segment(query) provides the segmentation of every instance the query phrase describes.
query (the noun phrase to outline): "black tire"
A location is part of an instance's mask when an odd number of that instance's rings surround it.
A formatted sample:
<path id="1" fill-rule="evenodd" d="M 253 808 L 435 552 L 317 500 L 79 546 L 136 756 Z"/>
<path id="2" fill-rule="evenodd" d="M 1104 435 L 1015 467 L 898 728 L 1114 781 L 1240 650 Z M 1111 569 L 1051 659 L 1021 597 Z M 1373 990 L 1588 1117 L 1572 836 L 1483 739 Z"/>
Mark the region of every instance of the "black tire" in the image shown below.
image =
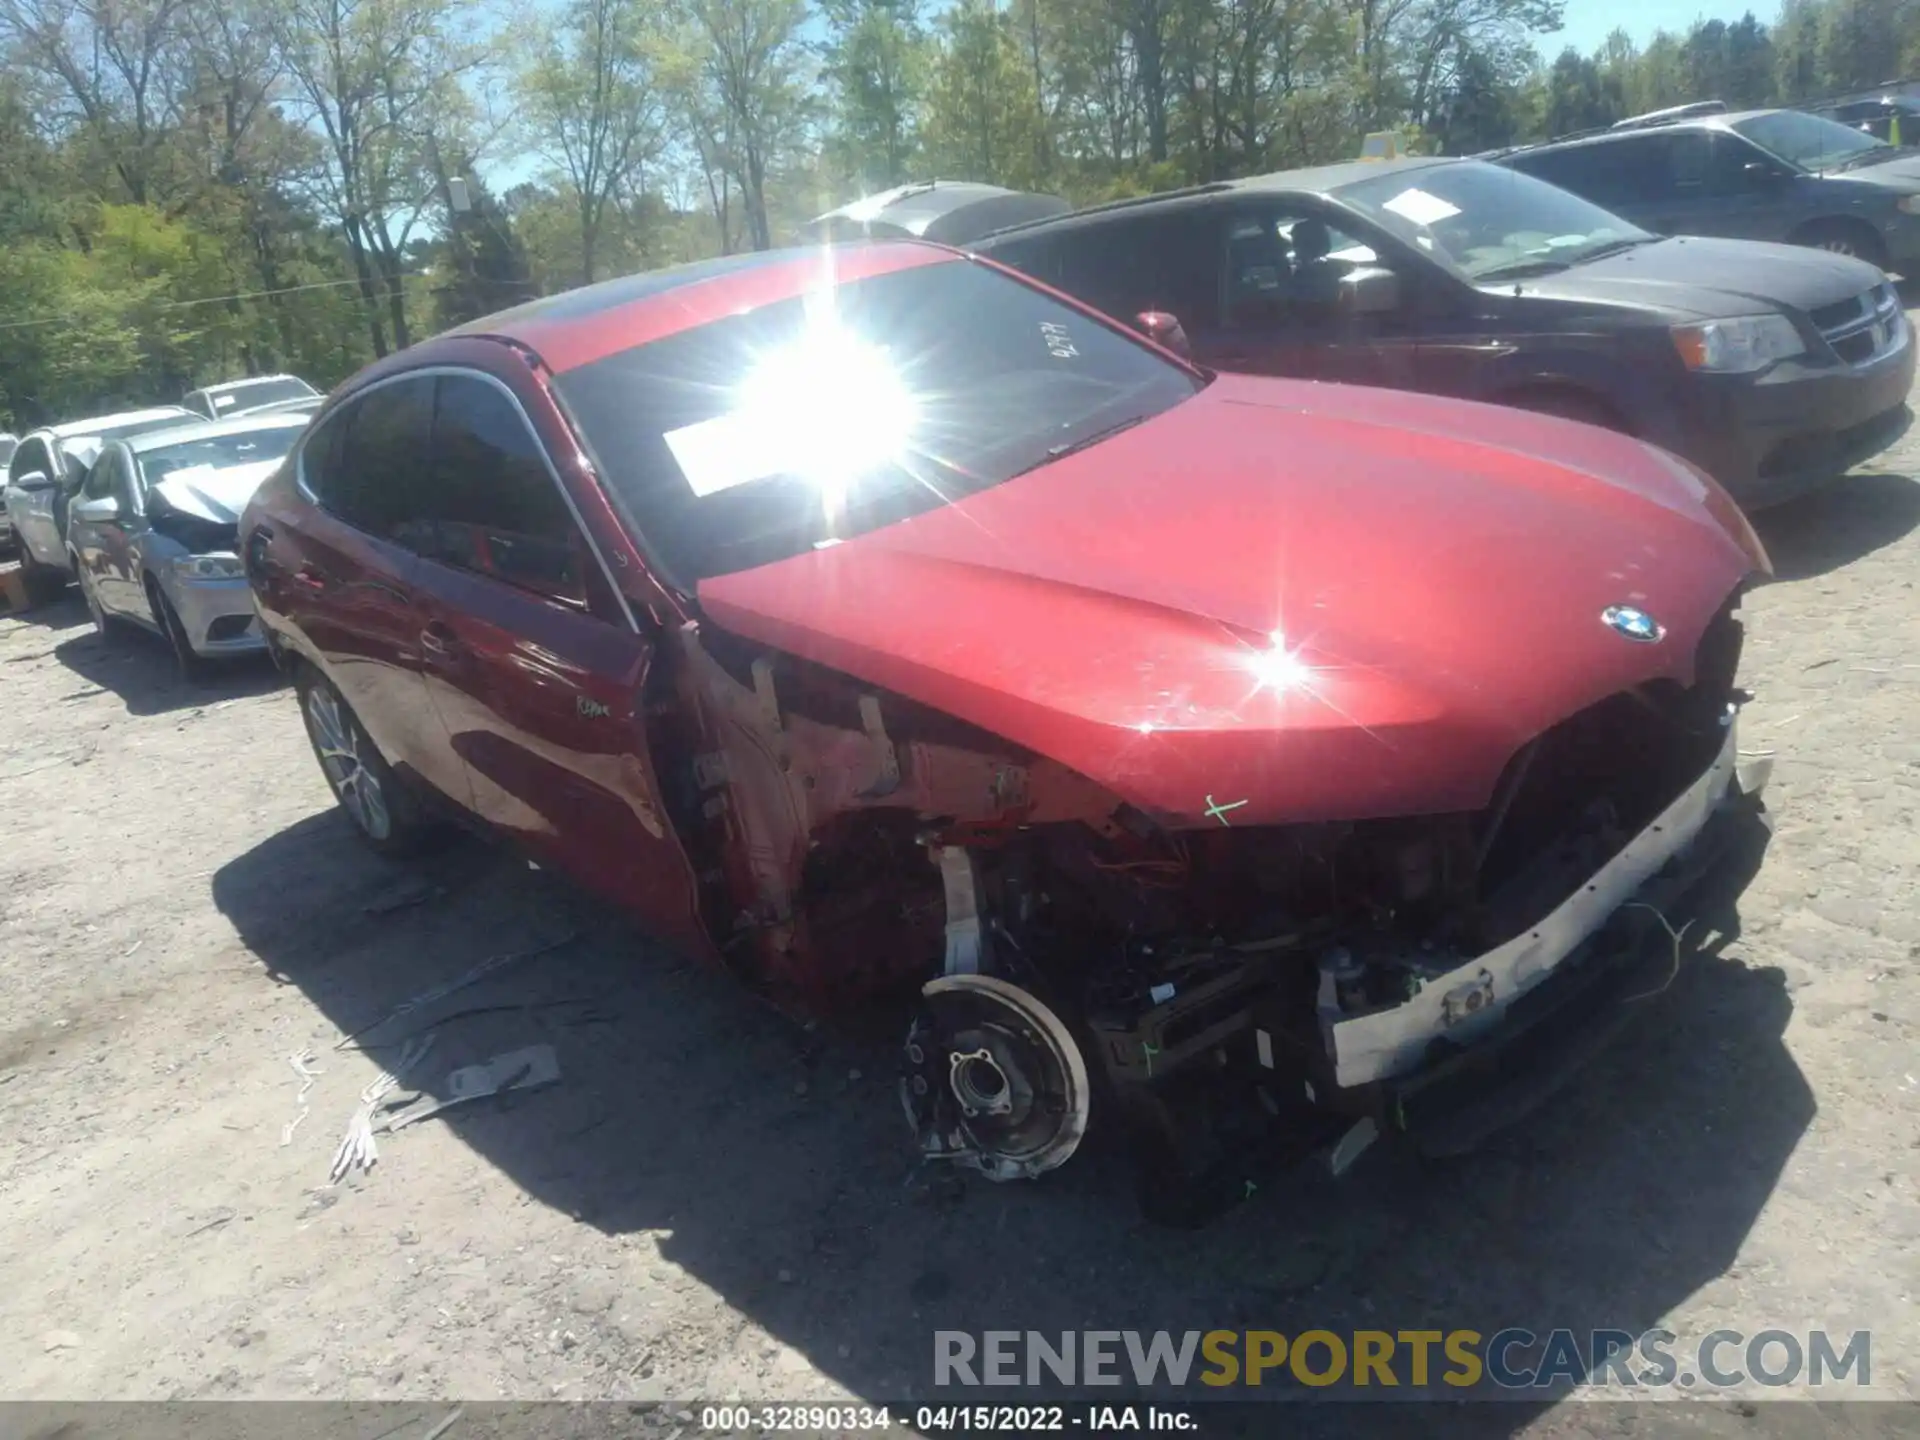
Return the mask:
<path id="1" fill-rule="evenodd" d="M 362 842 L 377 853 L 392 859 L 417 853 L 441 832 L 410 788 L 392 770 L 334 685 L 310 666 L 302 663 L 295 671 L 294 680 L 303 722 L 318 763 L 338 804 Z"/>
<path id="2" fill-rule="evenodd" d="M 1804 227 L 1789 237 L 1791 243 L 1863 260 L 1884 269 L 1888 259 L 1884 244 L 1879 235 L 1867 226 L 1852 221 L 1819 221 Z"/>
<path id="3" fill-rule="evenodd" d="M 1624 433 L 1632 433 L 1621 417 L 1602 401 L 1574 390 L 1548 389 L 1522 392 L 1503 398 L 1503 402 L 1513 407 Z"/>
<path id="4" fill-rule="evenodd" d="M 157 582 L 150 575 L 146 581 L 147 596 L 155 620 L 173 655 L 176 669 L 182 680 L 189 684 L 198 684 L 207 678 L 208 662 L 193 649 L 177 612 Z"/>

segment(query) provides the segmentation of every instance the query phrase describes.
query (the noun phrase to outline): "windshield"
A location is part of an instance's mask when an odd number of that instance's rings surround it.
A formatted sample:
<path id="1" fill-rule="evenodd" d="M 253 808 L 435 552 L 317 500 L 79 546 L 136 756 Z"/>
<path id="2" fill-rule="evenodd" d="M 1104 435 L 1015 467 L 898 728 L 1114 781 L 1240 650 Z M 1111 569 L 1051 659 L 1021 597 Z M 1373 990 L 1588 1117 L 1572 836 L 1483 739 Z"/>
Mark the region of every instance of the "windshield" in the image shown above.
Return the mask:
<path id="1" fill-rule="evenodd" d="M 680 585 L 773 562 L 869 531 L 1004 482 L 1121 426 L 1164 411 L 1193 394 L 1205 382 L 1139 343 L 1013 279 L 978 264 L 944 259 L 785 300 L 635 347 L 562 374 L 556 383 L 597 462 L 658 564 Z"/>
<path id="2" fill-rule="evenodd" d="M 1772 112 L 1735 122 L 1732 128 L 1770 153 L 1803 169 L 1817 171 L 1877 158 L 1892 158 L 1896 149 L 1858 130 L 1822 117 L 1798 112 Z"/>
<path id="3" fill-rule="evenodd" d="M 1495 279 L 1516 269 L 1561 268 L 1623 246 L 1649 242 L 1657 237 L 1569 192 L 1519 172 L 1481 162 L 1465 161 L 1386 174 L 1342 187 L 1335 194 L 1388 230 L 1449 264 L 1471 279 Z"/>
<path id="4" fill-rule="evenodd" d="M 103 424 L 88 430 L 85 436 L 67 440 L 65 444 L 72 445 L 83 439 L 96 441 L 103 438 L 129 438 L 158 430 L 202 423 L 202 418 L 182 409 L 169 413 L 149 415 L 137 420 Z"/>
<path id="5" fill-rule="evenodd" d="M 280 401 L 302 399 L 316 395 L 316 390 L 297 378 L 287 377 L 244 382 L 231 387 L 205 393 L 216 415 L 223 415 Z"/>
<path id="6" fill-rule="evenodd" d="M 191 470 L 218 470 L 282 459 L 304 427 L 289 425 L 215 436 L 145 450 L 136 457 L 146 483 L 154 484 L 174 473 Z"/>

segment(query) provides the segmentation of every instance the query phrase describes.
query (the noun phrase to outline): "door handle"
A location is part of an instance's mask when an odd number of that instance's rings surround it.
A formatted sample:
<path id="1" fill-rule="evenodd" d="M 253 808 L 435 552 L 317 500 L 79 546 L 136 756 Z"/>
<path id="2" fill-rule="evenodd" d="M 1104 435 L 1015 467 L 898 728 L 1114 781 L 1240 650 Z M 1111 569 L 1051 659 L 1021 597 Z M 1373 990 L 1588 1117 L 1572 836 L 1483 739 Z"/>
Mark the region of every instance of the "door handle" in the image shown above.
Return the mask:
<path id="1" fill-rule="evenodd" d="M 291 582 L 296 586 L 310 592 L 320 592 L 329 587 L 329 576 L 311 564 L 303 564 L 291 577 Z"/>
<path id="2" fill-rule="evenodd" d="M 455 660 L 465 654 L 465 648 L 451 628 L 439 621 L 432 621 L 420 633 L 419 640 L 424 653 L 438 660 L 445 661 Z"/>

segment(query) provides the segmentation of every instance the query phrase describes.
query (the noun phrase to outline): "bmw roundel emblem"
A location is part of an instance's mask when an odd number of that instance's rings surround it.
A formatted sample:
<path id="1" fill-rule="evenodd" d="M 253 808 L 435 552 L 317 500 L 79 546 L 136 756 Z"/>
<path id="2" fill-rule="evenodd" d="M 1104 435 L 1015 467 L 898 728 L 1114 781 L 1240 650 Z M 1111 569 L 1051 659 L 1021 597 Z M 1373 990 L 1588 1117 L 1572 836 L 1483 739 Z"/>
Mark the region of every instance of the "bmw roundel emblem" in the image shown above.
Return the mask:
<path id="1" fill-rule="evenodd" d="M 1650 615 L 1634 606 L 1616 605 L 1603 610 L 1601 618 L 1604 624 L 1624 638 L 1641 643 L 1656 643 L 1665 637 L 1665 628 Z"/>

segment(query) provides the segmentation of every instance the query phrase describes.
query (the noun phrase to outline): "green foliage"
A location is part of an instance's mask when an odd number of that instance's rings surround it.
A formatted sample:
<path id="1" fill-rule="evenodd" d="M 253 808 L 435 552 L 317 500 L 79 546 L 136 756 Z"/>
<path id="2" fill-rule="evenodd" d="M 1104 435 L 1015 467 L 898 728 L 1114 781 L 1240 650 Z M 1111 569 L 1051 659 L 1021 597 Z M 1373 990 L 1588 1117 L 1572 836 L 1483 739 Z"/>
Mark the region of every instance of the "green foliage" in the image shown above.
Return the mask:
<path id="1" fill-rule="evenodd" d="M 797 239 L 804 221 L 851 198 L 917 178 L 974 179 L 1091 202 L 1354 156 L 1368 131 L 1399 129 L 1405 152 L 1473 153 L 1710 96 L 1741 106 L 1799 102 L 1920 70 L 1920 0 L 1784 0 L 1769 23 L 1755 15 L 1540 57 L 1536 48 L 1561 25 L 1562 0 L 560 0 L 525 9 L 483 38 L 457 0 L 0 0 L 0 419 L 14 429 L 119 404 L 172 398 L 196 384 L 284 368 L 327 386 L 414 336 L 589 279 Z M 473 206 L 453 207 L 456 181 L 467 186 Z"/>

